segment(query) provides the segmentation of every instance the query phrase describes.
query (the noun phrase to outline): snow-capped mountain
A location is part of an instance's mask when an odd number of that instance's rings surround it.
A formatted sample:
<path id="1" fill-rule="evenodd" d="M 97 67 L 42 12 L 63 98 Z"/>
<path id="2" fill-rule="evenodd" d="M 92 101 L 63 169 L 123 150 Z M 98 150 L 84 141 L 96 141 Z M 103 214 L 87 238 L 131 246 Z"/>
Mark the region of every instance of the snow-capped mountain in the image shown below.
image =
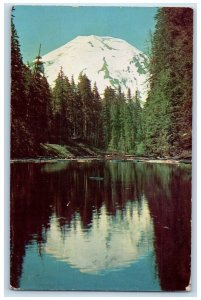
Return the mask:
<path id="1" fill-rule="evenodd" d="M 71 41 L 55 50 L 52 51 L 42 57 L 44 64 L 45 74 L 51 86 L 53 86 L 61 67 L 62 67 L 64 74 L 71 78 L 72 74 L 76 83 L 80 73 L 86 74 L 92 83 L 96 82 L 100 94 L 103 94 L 105 87 L 110 86 L 117 89 L 120 84 L 122 91 L 126 92 L 129 87 L 133 95 L 137 90 L 142 101 L 146 100 L 148 88 L 147 80 L 148 78 L 148 72 L 146 68 L 146 63 L 147 57 L 142 52 L 125 41 L 124 40 L 111 37 L 101 37 L 93 35 L 90 36 L 79 36 Z"/>

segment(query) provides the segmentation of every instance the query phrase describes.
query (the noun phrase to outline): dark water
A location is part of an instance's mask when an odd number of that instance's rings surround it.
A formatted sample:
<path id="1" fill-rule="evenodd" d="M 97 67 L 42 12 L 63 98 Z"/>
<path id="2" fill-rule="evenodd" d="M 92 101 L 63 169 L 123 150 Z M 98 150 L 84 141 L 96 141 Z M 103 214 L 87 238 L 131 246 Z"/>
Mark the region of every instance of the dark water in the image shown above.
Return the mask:
<path id="1" fill-rule="evenodd" d="M 191 218 L 191 166 L 109 161 L 105 162 L 61 161 L 57 163 L 17 163 L 11 164 L 11 283 L 13 287 L 29 290 L 91 290 L 134 291 L 166 291 L 185 290 L 190 278 Z M 100 176 L 103 180 L 96 180 L 92 177 Z"/>

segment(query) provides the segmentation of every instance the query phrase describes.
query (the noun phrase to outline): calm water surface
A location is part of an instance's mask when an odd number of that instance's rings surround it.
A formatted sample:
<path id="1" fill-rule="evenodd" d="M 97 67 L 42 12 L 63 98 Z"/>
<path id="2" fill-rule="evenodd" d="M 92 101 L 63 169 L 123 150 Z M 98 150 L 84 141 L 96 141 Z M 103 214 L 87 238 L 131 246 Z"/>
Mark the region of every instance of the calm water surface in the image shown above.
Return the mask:
<path id="1" fill-rule="evenodd" d="M 191 166 L 110 161 L 103 162 L 99 161 L 88 162 L 82 161 L 65 161 L 42 163 L 11 163 L 11 283 L 13 287 L 29 290 L 84 290 L 139 291 L 166 291 L 185 290 L 190 278 L 191 218 Z"/>

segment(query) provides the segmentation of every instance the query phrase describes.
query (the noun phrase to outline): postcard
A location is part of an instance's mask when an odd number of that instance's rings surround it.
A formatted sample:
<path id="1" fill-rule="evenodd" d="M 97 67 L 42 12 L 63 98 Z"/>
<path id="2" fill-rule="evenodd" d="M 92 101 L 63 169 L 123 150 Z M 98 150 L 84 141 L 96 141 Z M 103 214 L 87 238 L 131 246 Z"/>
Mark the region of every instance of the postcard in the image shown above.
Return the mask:
<path id="1" fill-rule="evenodd" d="M 14 5 L 11 12 L 11 171 L 10 194 L 10 288 L 22 291 L 99 291 L 165 292 L 191 291 L 191 222 L 192 98 L 193 40 L 193 9 L 189 7 L 82 6 L 74 7 L 70 6 Z"/>

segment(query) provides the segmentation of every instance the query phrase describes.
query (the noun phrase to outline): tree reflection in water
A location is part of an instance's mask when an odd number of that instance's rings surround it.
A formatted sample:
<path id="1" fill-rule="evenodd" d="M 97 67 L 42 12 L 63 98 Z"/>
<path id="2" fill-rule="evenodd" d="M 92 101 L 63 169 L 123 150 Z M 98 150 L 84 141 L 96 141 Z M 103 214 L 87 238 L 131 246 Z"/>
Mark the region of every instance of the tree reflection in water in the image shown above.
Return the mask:
<path id="1" fill-rule="evenodd" d="M 191 170 L 187 167 L 183 166 L 127 162 L 93 162 L 89 163 L 69 162 L 57 162 L 59 163 L 36 164 L 11 164 L 11 286 L 20 288 L 20 279 L 22 275 L 23 261 L 26 254 L 26 250 L 33 241 L 37 242 L 40 256 L 46 253 L 60 260 L 65 262 L 85 273 L 90 273 L 106 272 L 110 270 L 127 266 L 138 260 L 154 249 L 156 260 L 155 272 L 158 273 L 162 290 L 184 290 L 188 284 L 190 276 L 191 198 Z M 103 181 L 94 181 L 89 179 L 94 176 L 104 177 Z"/>

